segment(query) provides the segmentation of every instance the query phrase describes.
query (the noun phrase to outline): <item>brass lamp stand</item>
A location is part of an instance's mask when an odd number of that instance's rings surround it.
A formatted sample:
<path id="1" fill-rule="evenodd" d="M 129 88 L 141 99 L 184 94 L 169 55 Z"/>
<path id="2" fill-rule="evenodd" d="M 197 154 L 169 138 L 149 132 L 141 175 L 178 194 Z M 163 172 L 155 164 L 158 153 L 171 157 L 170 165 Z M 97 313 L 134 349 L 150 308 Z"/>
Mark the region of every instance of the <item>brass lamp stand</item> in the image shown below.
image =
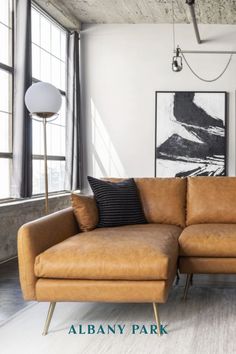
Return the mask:
<path id="1" fill-rule="evenodd" d="M 47 129 L 46 131 L 47 123 L 47 118 L 45 117 L 43 118 L 44 142 L 44 169 L 45 187 L 45 214 L 47 215 L 49 211 L 48 194 L 48 176 L 47 159 Z"/>
<path id="2" fill-rule="evenodd" d="M 58 114 L 54 113 L 47 112 L 43 113 L 41 112 L 39 113 L 34 113 L 30 115 L 33 120 L 43 122 L 43 136 L 44 156 L 44 171 L 45 191 L 45 214 L 46 216 L 49 212 L 49 201 L 48 194 L 49 196 L 48 187 L 48 175 L 47 156 L 47 122 L 48 118 L 51 121 L 55 120 L 58 116 Z"/>

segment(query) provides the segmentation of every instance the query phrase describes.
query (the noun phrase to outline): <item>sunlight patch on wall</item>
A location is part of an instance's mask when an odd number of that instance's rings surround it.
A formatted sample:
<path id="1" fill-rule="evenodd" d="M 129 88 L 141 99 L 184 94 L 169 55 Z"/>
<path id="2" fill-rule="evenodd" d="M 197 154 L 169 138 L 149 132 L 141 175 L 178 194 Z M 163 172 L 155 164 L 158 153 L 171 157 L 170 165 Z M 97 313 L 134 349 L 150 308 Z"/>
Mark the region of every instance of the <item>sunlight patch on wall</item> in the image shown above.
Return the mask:
<path id="1" fill-rule="evenodd" d="M 93 176 L 98 177 L 125 177 L 126 175 L 124 167 L 114 146 L 112 142 L 108 132 L 94 103 L 91 98 L 91 104 L 92 126 L 92 160 Z"/>

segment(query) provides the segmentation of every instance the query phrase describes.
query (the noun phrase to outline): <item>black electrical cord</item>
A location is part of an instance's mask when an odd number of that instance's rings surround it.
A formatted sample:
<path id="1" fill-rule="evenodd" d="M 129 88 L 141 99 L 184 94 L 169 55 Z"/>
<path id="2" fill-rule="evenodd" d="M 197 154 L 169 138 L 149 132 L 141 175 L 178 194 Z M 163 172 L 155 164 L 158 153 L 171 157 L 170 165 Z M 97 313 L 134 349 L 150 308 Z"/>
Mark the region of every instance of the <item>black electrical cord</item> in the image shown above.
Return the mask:
<path id="1" fill-rule="evenodd" d="M 185 56 L 181 51 L 181 49 L 179 49 L 179 51 L 185 62 L 188 67 L 193 74 L 194 75 L 199 79 L 202 81 L 207 82 L 213 82 L 217 80 L 221 77 L 223 76 L 223 75 L 226 71 L 229 66 L 233 56 L 233 54 L 231 54 L 227 63 L 225 67 L 221 73 L 216 77 L 212 79 L 206 79 L 197 74 L 191 67 L 187 60 Z"/>

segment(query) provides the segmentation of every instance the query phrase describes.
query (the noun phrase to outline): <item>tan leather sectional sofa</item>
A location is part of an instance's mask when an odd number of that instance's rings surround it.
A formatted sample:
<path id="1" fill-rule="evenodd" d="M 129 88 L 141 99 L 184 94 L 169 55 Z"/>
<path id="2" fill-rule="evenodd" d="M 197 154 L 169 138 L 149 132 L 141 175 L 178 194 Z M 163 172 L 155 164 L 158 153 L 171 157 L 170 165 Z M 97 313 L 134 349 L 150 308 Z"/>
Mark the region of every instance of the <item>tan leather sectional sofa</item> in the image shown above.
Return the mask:
<path id="1" fill-rule="evenodd" d="M 157 304 L 166 302 L 172 284 L 178 267 L 181 273 L 187 273 L 186 295 L 192 273 L 236 273 L 236 177 L 191 177 L 186 179 L 174 178 L 135 178 L 144 211 L 148 223 L 143 225 L 132 225 L 110 228 L 98 228 L 88 232 L 80 232 L 73 209 L 69 208 L 23 225 L 18 233 L 18 250 L 21 286 L 25 300 L 47 301 L 51 302 L 44 331 L 46 335 L 56 302 L 61 301 L 128 302 L 152 302 L 159 333 L 160 327 Z"/>

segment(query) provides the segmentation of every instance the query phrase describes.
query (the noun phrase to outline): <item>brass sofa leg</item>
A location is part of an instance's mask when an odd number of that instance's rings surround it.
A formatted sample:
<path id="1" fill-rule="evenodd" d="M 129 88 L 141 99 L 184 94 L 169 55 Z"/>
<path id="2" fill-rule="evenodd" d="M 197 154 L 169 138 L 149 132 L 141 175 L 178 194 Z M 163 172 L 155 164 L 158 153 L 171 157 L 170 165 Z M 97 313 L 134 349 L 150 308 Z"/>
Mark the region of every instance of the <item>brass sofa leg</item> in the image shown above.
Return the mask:
<path id="1" fill-rule="evenodd" d="M 192 274 L 187 274 L 185 286 L 183 300 L 185 301 L 187 297 L 188 292 L 191 280 Z"/>
<path id="2" fill-rule="evenodd" d="M 43 335 L 47 335 L 50 324 L 53 314 L 56 304 L 56 302 L 51 302 L 49 306 L 49 307 L 46 320 L 43 333 L 41 334 Z"/>
<path id="3" fill-rule="evenodd" d="M 159 315 L 158 309 L 158 305 L 157 303 L 153 303 L 153 307 L 155 319 L 157 325 L 158 333 L 159 337 L 161 334 L 161 325 Z"/>

